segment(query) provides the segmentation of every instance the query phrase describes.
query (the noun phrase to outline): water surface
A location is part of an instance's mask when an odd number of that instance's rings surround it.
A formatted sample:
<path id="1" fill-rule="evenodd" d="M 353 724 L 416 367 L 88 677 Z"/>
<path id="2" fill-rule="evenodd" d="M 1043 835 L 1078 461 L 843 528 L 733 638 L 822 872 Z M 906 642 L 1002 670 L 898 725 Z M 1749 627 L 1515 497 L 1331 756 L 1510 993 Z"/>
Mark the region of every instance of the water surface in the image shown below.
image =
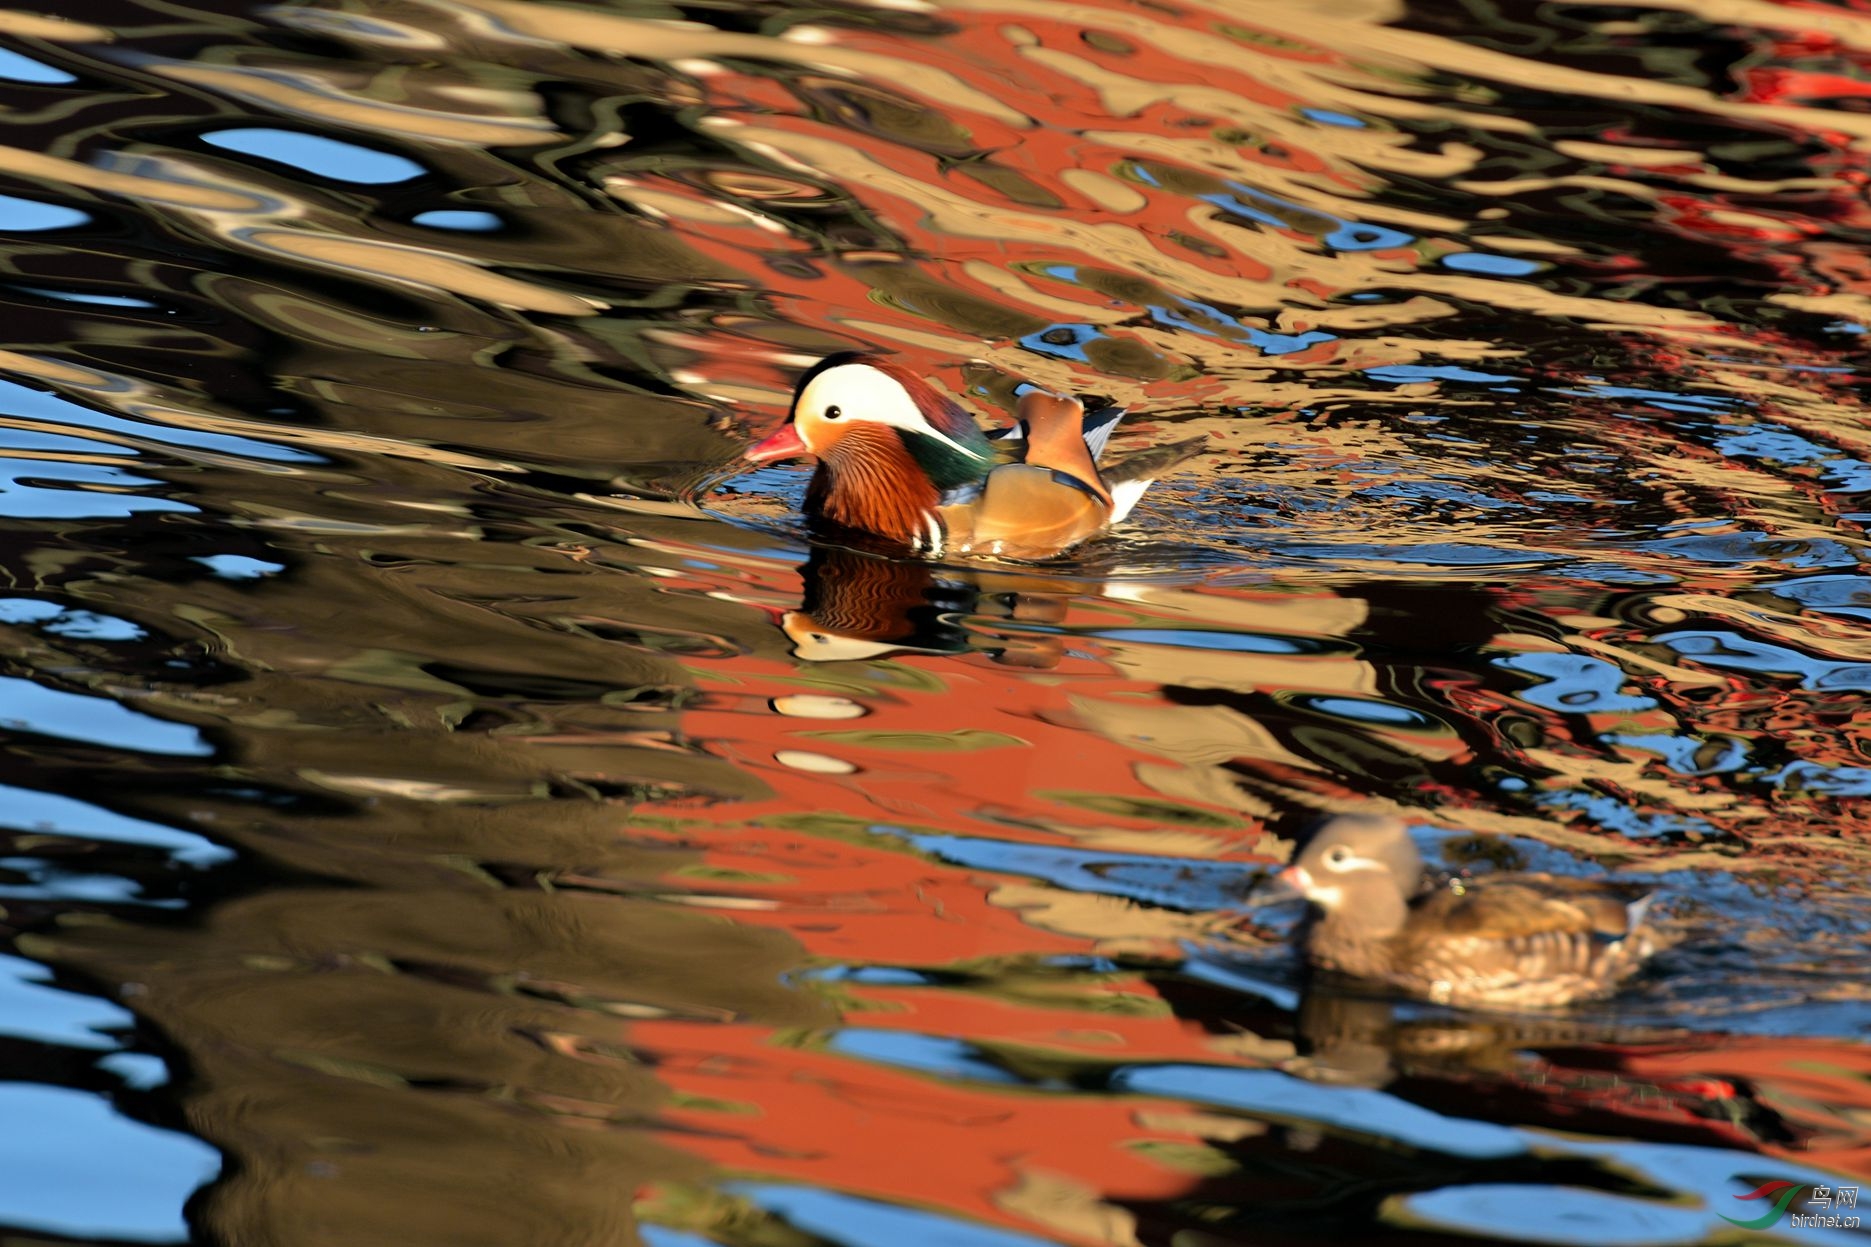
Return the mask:
<path id="1" fill-rule="evenodd" d="M 1628 1244 L 1732 1241 L 1769 1180 L 1848 1186 L 1871 1177 L 1871 584 L 1867 368 L 1871 19 L 1855 5 L 1182 2 L 559 3 L 554 0 L 74 0 L 0 16 L 0 632 L 0 1108 L 0 1221 L 11 1243 L 1193 1246 L 1318 1238 Z M 798 515 L 804 471 L 735 469 L 813 359 L 846 348 L 885 350 L 995 420 L 1025 380 L 1128 404 L 1122 447 L 1203 434 L 1209 448 L 1112 537 L 1047 567 L 941 567 L 811 539 Z M 1340 809 L 1401 812 L 1444 869 L 1528 868 L 1655 879 L 1677 947 L 1617 1001 L 1556 1016 L 1480 1016 L 1306 990 L 1286 943 L 1299 914 L 1249 896 L 1311 818 Z M 1775 1241 L 1863 1242 L 1862 1235 L 1778 1224 Z"/>

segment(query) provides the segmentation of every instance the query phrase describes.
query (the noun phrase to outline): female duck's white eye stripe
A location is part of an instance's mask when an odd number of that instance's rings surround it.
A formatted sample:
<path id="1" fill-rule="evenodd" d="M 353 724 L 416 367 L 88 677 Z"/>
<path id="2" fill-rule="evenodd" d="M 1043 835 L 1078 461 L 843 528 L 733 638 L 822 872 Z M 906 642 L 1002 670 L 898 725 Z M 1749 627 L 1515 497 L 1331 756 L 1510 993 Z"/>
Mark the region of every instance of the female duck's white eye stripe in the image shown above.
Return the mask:
<path id="1" fill-rule="evenodd" d="M 830 368 L 811 380 L 798 397 L 796 410 L 823 414 L 836 407 L 844 418 L 874 422 L 931 437 L 972 458 L 985 458 L 983 454 L 959 443 L 932 425 L 923 415 L 905 386 L 899 381 L 871 365 L 853 363 Z"/>
<path id="2" fill-rule="evenodd" d="M 1323 854 L 1322 863 L 1326 869 L 1334 873 L 1343 873 L 1374 869 L 1389 869 L 1384 863 L 1370 858 L 1359 856 L 1343 846 L 1338 846 Z"/>

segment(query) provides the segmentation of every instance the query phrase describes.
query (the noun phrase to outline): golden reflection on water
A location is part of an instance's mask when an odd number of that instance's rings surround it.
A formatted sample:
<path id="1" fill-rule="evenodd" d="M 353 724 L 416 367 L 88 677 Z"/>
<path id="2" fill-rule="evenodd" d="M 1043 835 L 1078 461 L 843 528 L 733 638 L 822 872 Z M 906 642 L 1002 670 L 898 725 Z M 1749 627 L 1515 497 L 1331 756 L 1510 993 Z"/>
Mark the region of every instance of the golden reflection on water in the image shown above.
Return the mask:
<path id="1" fill-rule="evenodd" d="M 106 23 L 0 13 L 8 44 L 75 79 L 22 89 L 0 137 L 0 193 L 90 218 L 5 242 L 5 490 L 11 674 L 205 737 L 200 750 L 84 736 L 20 712 L 0 783 L 194 831 L 243 855 L 215 872 L 36 825 L 11 827 L 6 924 L 16 950 L 132 1007 L 173 1080 L 135 1111 L 213 1142 L 232 1162 L 189 1210 L 204 1242 L 306 1242 L 761 1242 L 999 1230 L 1070 1244 L 1206 1241 L 1409 1225 L 1411 1199 L 1493 1182 L 1615 1194 L 1689 1241 L 1768 1176 L 1871 1175 L 1864 796 L 1866 432 L 1859 394 L 1865 115 L 1850 108 L 1871 28 L 1856 12 L 1739 3 L 1509 13 L 1492 5 L 1045 4 L 1028 1 L 708 7 L 421 0 L 157 6 L 124 2 Z M 935 567 L 802 541 L 796 473 L 724 471 L 811 359 L 848 345 L 890 350 L 989 415 L 1026 379 L 1124 401 L 1136 443 L 1203 432 L 1212 450 L 1152 496 L 1134 528 L 1062 568 Z M 1659 879 L 1687 942 L 1630 1001 L 1574 1018 L 1478 1020 L 1295 991 L 1287 913 L 1256 908 L 1246 890 L 1315 812 L 1390 809 L 1421 823 L 1450 868 L 1618 869 Z"/>

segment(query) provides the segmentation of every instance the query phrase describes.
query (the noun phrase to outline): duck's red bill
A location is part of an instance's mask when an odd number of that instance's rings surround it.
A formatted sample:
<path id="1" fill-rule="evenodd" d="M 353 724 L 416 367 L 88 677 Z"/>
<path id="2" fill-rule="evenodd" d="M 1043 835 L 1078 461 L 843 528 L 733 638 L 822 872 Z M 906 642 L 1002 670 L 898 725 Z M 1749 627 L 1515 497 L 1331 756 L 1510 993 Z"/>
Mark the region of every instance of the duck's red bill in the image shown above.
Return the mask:
<path id="1" fill-rule="evenodd" d="M 796 425 L 789 422 L 770 436 L 748 448 L 744 453 L 744 458 L 751 462 L 762 463 L 810 455 L 810 452 L 799 435 Z"/>

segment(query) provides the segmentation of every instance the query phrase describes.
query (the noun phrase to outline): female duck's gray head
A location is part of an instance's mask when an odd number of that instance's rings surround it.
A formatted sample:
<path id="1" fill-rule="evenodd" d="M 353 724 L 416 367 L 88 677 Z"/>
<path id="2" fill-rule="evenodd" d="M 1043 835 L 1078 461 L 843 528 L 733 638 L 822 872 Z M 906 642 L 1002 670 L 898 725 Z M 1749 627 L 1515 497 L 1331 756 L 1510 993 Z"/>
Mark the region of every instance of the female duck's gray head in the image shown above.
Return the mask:
<path id="1" fill-rule="evenodd" d="M 1393 927 L 1401 922 L 1405 902 L 1421 888 L 1423 863 L 1403 821 L 1393 815 L 1338 815 L 1322 824 L 1307 839 L 1289 867 L 1280 873 L 1279 879 L 1328 915 L 1357 921 L 1366 916 L 1378 927 Z"/>

